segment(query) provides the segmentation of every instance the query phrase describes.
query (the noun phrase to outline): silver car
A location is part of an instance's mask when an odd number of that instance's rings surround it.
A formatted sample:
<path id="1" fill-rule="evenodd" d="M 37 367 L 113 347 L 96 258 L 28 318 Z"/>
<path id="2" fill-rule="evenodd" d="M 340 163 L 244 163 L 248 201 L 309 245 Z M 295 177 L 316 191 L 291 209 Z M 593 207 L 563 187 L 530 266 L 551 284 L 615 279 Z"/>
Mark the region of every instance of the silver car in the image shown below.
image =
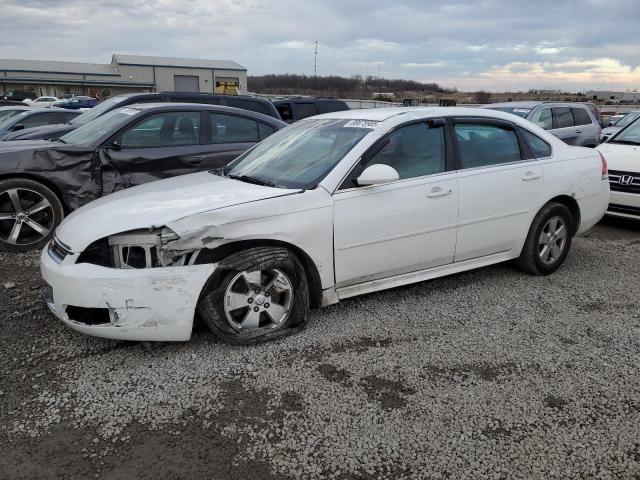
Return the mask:
<path id="1" fill-rule="evenodd" d="M 640 110 L 636 110 L 628 113 L 623 116 L 618 120 L 614 123 L 610 123 L 609 126 L 603 129 L 600 136 L 600 141 L 605 142 L 615 134 L 634 121 L 640 117 Z"/>
<path id="2" fill-rule="evenodd" d="M 524 101 L 520 102 L 514 102 L 490 104 L 480 107 L 511 113 L 531 121 L 543 128 L 570 145 L 589 147 L 594 147 L 598 145 L 602 127 L 597 109 L 594 105 L 585 103 L 557 102 Z"/>

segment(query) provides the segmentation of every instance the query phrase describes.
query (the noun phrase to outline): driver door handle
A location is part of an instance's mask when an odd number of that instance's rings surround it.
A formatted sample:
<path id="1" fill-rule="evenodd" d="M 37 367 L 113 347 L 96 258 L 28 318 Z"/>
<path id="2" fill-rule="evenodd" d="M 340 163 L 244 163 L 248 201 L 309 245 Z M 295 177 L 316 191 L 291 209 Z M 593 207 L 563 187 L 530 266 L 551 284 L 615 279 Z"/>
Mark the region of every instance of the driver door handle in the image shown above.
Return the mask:
<path id="1" fill-rule="evenodd" d="M 582 133 L 582 130 L 576 130 L 577 135 L 578 134 Z"/>
<path id="2" fill-rule="evenodd" d="M 525 182 L 536 180 L 541 178 L 541 175 L 539 174 L 535 174 L 532 172 L 526 172 L 524 176 L 522 177 L 522 181 L 526 181 Z"/>
<path id="3" fill-rule="evenodd" d="M 451 188 L 447 189 L 443 189 L 440 187 L 434 187 L 427 195 L 428 198 L 435 198 L 449 195 L 453 192 Z"/>

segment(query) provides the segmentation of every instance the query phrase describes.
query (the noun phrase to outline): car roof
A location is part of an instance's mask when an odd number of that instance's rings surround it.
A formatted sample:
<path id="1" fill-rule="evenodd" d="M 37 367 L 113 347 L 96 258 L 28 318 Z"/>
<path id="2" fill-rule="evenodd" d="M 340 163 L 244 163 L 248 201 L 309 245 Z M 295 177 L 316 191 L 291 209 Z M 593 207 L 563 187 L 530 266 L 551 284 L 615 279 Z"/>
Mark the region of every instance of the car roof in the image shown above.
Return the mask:
<path id="1" fill-rule="evenodd" d="M 493 108 L 497 107 L 501 108 L 505 107 L 522 108 L 533 108 L 539 105 L 545 103 L 541 101 L 517 101 L 515 102 L 508 102 L 494 103 L 481 106 L 481 108 Z"/>
<path id="2" fill-rule="evenodd" d="M 33 107 L 28 106 L 24 105 L 25 106 L 19 105 L 12 106 L 10 105 L 8 106 L 4 106 L 0 107 L 0 111 L 9 110 L 33 110 Z"/>
<path id="3" fill-rule="evenodd" d="M 189 102 L 153 102 L 151 103 L 136 103 L 124 106 L 119 108 L 132 108 L 144 111 L 152 110 L 165 111 L 173 111 L 186 109 L 192 109 L 195 107 L 198 109 L 239 114 L 257 119 L 266 122 L 286 125 L 284 122 L 274 117 L 250 110 L 219 105 L 204 104 Z"/>
<path id="4" fill-rule="evenodd" d="M 375 121 L 385 125 L 391 123 L 396 124 L 400 124 L 408 121 L 438 117 L 483 117 L 499 119 L 523 125 L 527 125 L 531 123 L 516 115 L 498 110 L 486 109 L 481 109 L 473 107 L 394 107 L 389 108 L 357 109 L 333 112 L 311 117 L 314 119 L 345 119 Z"/>

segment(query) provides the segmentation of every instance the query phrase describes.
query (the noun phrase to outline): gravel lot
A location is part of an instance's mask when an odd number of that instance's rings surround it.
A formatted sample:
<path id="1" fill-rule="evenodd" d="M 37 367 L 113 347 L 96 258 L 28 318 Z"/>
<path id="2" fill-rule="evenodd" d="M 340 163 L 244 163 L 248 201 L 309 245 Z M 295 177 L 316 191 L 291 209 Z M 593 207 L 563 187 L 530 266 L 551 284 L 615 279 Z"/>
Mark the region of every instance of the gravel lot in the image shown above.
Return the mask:
<path id="1" fill-rule="evenodd" d="M 150 353 L 137 344 L 85 337 L 61 325 L 45 308 L 37 269 L 38 255 L 0 255 L 0 479 L 64 478 L 217 479 L 321 478 L 346 479 L 408 478 L 569 479 L 640 478 L 640 224 L 607 221 L 576 242 L 564 267 L 551 277 L 532 277 L 502 265 L 349 300 L 313 314 L 309 327 L 300 334 L 260 346 L 234 347 L 218 343 L 201 327 L 189 343 L 157 345 Z"/>

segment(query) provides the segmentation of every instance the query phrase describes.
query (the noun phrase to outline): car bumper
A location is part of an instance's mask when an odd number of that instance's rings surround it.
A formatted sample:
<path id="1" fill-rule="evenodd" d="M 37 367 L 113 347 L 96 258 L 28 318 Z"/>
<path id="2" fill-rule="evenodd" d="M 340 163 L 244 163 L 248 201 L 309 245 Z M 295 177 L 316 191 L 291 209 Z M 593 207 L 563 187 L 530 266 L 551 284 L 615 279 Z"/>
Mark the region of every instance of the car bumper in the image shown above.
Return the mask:
<path id="1" fill-rule="evenodd" d="M 60 263 L 53 259 L 45 247 L 41 256 L 41 274 L 46 284 L 47 304 L 57 318 L 73 329 L 86 334 L 106 338 L 139 341 L 184 341 L 190 338 L 198 299 L 204 285 L 215 269 L 215 265 L 205 265 L 144 269 L 140 270 L 108 268 L 90 264 L 75 264 L 75 255 L 71 255 Z"/>
<path id="2" fill-rule="evenodd" d="M 631 218 L 640 219 L 640 194 L 612 191 L 610 197 L 610 203 L 607 211 L 607 215 L 625 218 Z"/>
<path id="3" fill-rule="evenodd" d="M 577 233 L 579 235 L 586 233 L 604 217 L 609 203 L 610 191 L 608 178 L 603 178 L 600 182 L 600 188 L 598 192 L 581 198 L 577 200 L 581 214 L 581 221 Z"/>

